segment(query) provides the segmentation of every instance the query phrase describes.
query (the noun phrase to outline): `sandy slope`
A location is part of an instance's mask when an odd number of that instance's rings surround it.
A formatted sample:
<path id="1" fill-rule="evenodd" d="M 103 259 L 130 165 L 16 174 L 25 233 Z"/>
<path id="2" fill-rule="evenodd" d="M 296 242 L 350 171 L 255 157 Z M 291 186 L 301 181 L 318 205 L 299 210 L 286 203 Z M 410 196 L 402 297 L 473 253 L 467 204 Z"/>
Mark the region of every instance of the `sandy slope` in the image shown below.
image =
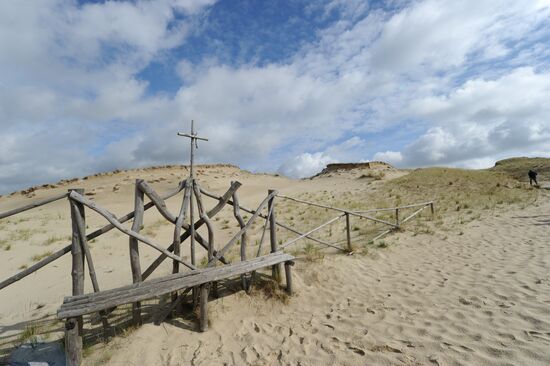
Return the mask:
<path id="1" fill-rule="evenodd" d="M 522 210 L 514 209 L 496 211 L 496 216 L 483 216 L 455 231 L 437 231 L 432 235 L 414 235 L 409 231 L 392 235 L 389 248 L 372 249 L 368 255 L 327 255 L 321 262 L 308 263 L 300 260 L 295 267 L 296 294 L 286 305 L 276 299 L 266 299 L 258 291 L 249 296 L 242 292 L 210 301 L 211 324 L 208 333 L 196 333 L 192 318 L 176 318 L 159 326 L 149 323 L 136 330 L 115 338 L 108 345 L 97 344 L 87 359 L 87 364 L 132 365 L 232 365 L 288 365 L 546 365 L 550 364 L 550 230 L 550 194 L 542 193 L 538 201 Z M 26 318 L 53 313 L 68 290 L 67 272 L 44 270 L 34 281 L 23 281 L 12 289 L 0 293 L 0 321 L 4 335 Z M 230 179 L 237 178 L 245 183 L 249 207 L 265 196 L 265 186 L 280 188 L 284 193 L 295 194 L 307 190 L 339 189 L 352 190 L 359 181 L 345 183 L 346 177 L 335 177 L 298 183 L 281 178 L 225 171 L 218 173 L 221 179 L 209 181 L 212 190 L 221 191 Z M 128 281 L 126 238 L 114 237 L 110 245 L 97 244 L 93 251 L 106 263 L 99 266 L 100 282 L 112 287 Z M 97 197 L 119 214 L 132 206 L 112 193 L 109 185 L 106 198 Z M 31 306 L 29 290 L 47 306 L 38 310 Z M 19 265 L 3 262 L 2 274 L 10 273 Z M 120 189 L 130 195 L 132 186 Z M 120 241 L 120 249 L 113 249 L 113 244 Z M 13 248 L 10 255 L 18 259 Z M 64 284 L 52 285 L 57 280 Z"/>
<path id="2" fill-rule="evenodd" d="M 115 350 L 109 364 L 116 365 L 164 364 L 169 365 L 181 364 L 326 365 L 338 364 L 355 365 L 548 365 L 550 360 L 550 252 L 550 206 L 548 194 L 541 199 L 541 205 L 511 212 L 468 224 L 461 235 L 412 237 L 403 232 L 396 244 L 374 255 L 360 256 L 326 256 L 322 263 L 297 263 L 297 294 L 287 305 L 242 293 L 212 302 L 213 320 L 210 330 L 205 335 L 184 329 L 179 322 L 162 326 L 146 325 L 125 339 L 116 340 L 109 348 Z"/>

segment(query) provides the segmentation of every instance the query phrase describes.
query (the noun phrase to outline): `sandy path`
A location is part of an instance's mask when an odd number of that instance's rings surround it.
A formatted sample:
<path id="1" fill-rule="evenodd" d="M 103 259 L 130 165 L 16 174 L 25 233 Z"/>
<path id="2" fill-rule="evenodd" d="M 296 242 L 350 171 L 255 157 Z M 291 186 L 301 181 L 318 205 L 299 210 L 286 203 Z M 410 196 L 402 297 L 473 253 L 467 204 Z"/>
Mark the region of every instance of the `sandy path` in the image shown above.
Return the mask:
<path id="1" fill-rule="evenodd" d="M 321 264 L 297 263 L 296 294 L 288 305 L 241 293 L 211 302 L 212 325 L 208 333 L 200 334 L 187 329 L 188 324 L 178 321 L 158 327 L 150 324 L 144 326 L 126 338 L 116 340 L 108 346 L 112 365 L 177 364 L 329 365 L 333 364 L 358 365 L 550 365 L 550 254 L 550 204 L 547 195 L 539 198 L 539 205 L 512 211 L 465 225 L 462 235 L 449 233 L 413 236 L 406 232 L 392 237 L 394 245 L 367 256 L 327 256 Z"/>

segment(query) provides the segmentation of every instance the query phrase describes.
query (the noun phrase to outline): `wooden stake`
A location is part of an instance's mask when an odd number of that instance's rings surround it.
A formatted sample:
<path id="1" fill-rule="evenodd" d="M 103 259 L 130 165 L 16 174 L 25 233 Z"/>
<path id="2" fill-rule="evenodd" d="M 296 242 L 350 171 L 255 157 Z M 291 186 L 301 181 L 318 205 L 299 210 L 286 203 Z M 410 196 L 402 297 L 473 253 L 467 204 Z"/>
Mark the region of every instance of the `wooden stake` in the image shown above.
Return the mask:
<path id="1" fill-rule="evenodd" d="M 209 284 L 204 284 L 200 286 L 200 309 L 199 324 L 199 328 L 200 332 L 205 332 L 208 328 L 208 317 L 207 312 L 208 296 L 209 290 L 208 288 Z"/>
<path id="2" fill-rule="evenodd" d="M 395 211 L 396 221 L 396 225 L 399 226 L 400 226 L 399 215 L 399 208 L 396 208 Z"/>
<path id="3" fill-rule="evenodd" d="M 74 217 L 75 218 L 78 229 L 79 238 L 82 249 L 85 254 L 85 260 L 88 266 L 90 278 L 94 292 L 100 292 L 99 284 L 98 283 L 94 265 L 90 250 L 86 239 L 85 224 L 81 216 L 76 214 Z M 105 341 L 109 336 L 109 326 L 107 318 L 107 313 L 104 311 L 100 311 L 100 316 L 102 321 Z M 77 204 L 74 201 L 70 200 L 71 207 L 72 206 Z M 79 209 L 78 207 L 74 207 L 75 211 Z"/>
<path id="4" fill-rule="evenodd" d="M 352 253 L 351 234 L 350 216 L 347 212 L 345 215 L 346 219 L 346 226 L 347 242 L 347 246 L 348 252 Z"/>
<path id="5" fill-rule="evenodd" d="M 238 222 L 240 229 L 242 229 L 245 227 L 245 223 L 240 213 L 239 201 L 238 199 L 237 192 L 234 192 L 233 197 L 233 210 L 234 216 Z M 247 234 L 248 233 L 244 232 L 241 238 L 240 256 L 241 261 L 246 261 L 247 256 L 246 252 L 247 246 Z M 248 292 L 249 284 L 247 278 L 248 274 L 242 274 L 241 277 L 242 286 L 244 291 Z"/>
<path id="6" fill-rule="evenodd" d="M 81 242 L 78 222 L 85 223 L 84 207 L 81 203 L 75 202 L 70 205 L 71 210 L 72 232 L 72 245 L 71 249 L 72 259 L 72 269 L 71 273 L 72 279 L 72 295 L 84 295 L 84 253 Z M 70 318 L 66 320 L 65 344 L 66 356 L 66 364 L 69 366 L 80 366 L 82 359 L 82 345 L 83 320 L 82 315 L 74 318 Z M 84 192 L 83 188 L 82 189 L 69 190 L 70 193 L 77 193 L 83 196 Z"/>
<path id="7" fill-rule="evenodd" d="M 293 292 L 293 288 L 292 279 L 291 269 L 294 264 L 294 262 L 292 261 L 288 261 L 284 263 L 285 268 L 286 286 L 286 290 L 288 294 L 288 295 L 292 296 Z"/>
<path id="8" fill-rule="evenodd" d="M 279 250 L 277 241 L 276 230 L 277 230 L 276 223 L 276 216 L 274 204 L 275 204 L 274 200 L 276 192 L 277 191 L 269 189 L 267 194 L 271 197 L 268 202 L 268 212 L 271 212 L 270 221 L 270 235 L 271 253 L 275 253 Z M 273 280 L 280 284 L 281 282 L 281 265 L 277 264 L 272 267 L 272 276 Z M 261 209 L 259 207 L 258 211 Z"/>
<path id="9" fill-rule="evenodd" d="M 143 179 L 136 179 L 135 184 L 134 218 L 131 229 L 138 234 L 143 226 L 144 208 L 144 193 L 140 190 L 139 186 Z M 139 243 L 137 239 L 133 237 L 129 237 L 129 253 L 132 276 L 133 283 L 138 283 L 142 281 L 139 248 Z M 136 325 L 142 325 L 141 310 L 141 302 L 132 303 L 132 313 L 133 323 Z"/>

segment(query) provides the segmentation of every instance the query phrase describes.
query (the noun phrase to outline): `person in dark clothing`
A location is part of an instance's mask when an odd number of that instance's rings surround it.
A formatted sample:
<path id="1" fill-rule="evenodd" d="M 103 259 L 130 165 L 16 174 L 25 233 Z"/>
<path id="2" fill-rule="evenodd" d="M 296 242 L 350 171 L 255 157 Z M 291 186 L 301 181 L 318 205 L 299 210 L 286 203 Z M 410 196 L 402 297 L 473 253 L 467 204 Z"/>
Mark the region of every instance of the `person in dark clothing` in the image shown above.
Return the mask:
<path id="1" fill-rule="evenodd" d="M 537 185 L 538 187 L 537 176 L 538 173 L 532 170 L 529 170 L 528 174 L 530 182 L 530 185 L 531 187 L 534 181 L 536 187 Z"/>

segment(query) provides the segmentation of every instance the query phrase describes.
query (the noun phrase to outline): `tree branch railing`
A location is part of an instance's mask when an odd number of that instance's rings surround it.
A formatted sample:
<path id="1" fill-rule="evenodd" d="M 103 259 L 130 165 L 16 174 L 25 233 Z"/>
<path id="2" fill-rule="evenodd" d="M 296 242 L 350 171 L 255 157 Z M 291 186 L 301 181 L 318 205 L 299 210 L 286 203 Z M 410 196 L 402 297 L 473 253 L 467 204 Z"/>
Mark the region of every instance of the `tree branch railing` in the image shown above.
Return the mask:
<path id="1" fill-rule="evenodd" d="M 55 261 L 71 251 L 72 244 L 69 244 L 64 247 L 29 267 L 11 276 L 0 283 L 0 290 L 22 279 Z M 0 214 L 0 218 L 4 218 L 56 201 L 68 197 L 69 192 L 67 192 L 18 208 L 10 210 Z M 86 239 L 89 241 L 98 237 L 110 231 L 116 227 L 112 224 L 108 224 L 86 235 Z M 176 190 L 169 192 L 162 196 L 164 200 L 168 199 L 178 194 L 184 187 L 182 182 Z M 117 220 L 121 223 L 126 222 L 134 218 L 135 211 L 131 211 Z M 143 210 L 146 211 L 154 206 L 154 202 L 149 202 L 143 206 Z"/>

